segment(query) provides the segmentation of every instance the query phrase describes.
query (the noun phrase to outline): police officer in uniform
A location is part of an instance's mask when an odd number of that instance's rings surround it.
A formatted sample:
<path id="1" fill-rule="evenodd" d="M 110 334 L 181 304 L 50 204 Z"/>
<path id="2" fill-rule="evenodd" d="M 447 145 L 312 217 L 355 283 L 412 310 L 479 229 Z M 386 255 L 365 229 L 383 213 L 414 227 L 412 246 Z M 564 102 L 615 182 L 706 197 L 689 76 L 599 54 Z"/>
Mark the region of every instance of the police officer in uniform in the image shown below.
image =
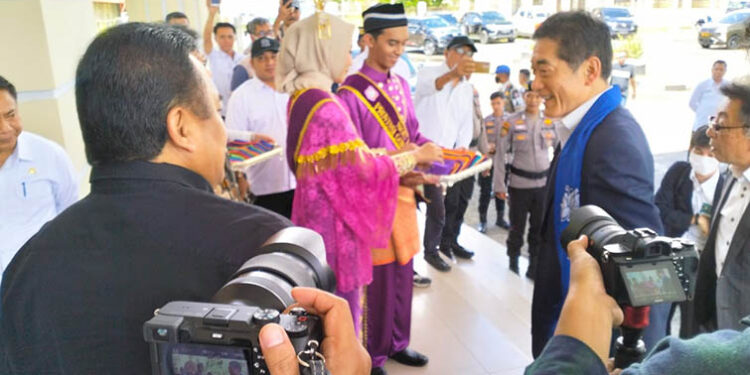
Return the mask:
<path id="1" fill-rule="evenodd" d="M 505 95 L 501 92 L 495 92 L 490 97 L 493 113 L 483 119 L 483 123 L 489 144 L 489 156 L 493 157 L 496 150 L 496 146 L 497 134 L 503 123 L 507 121 L 509 115 L 504 112 L 505 100 Z M 478 229 L 482 233 L 487 233 L 487 213 L 493 193 L 492 185 L 493 179 L 493 168 L 479 175 L 478 182 L 480 189 L 479 205 L 478 208 L 480 219 L 480 223 Z M 504 229 L 509 229 L 509 224 L 504 220 L 505 206 L 505 201 L 495 197 L 495 205 L 497 214 L 496 225 Z"/>
<path id="2" fill-rule="evenodd" d="M 505 65 L 500 65 L 496 68 L 495 75 L 495 82 L 499 85 L 498 90 L 504 94 L 505 98 L 505 113 L 509 115 L 524 110 L 525 104 L 523 98 L 523 92 L 516 88 L 510 79 L 510 74 L 511 72 L 509 66 Z"/>
<path id="3" fill-rule="evenodd" d="M 533 279 L 535 271 L 535 265 L 541 238 L 541 225 L 543 217 L 545 190 L 548 169 L 550 165 L 550 149 L 556 146 L 558 138 L 552 119 L 544 118 L 540 111 L 541 98 L 536 92 L 528 91 L 524 94 L 527 109 L 510 117 L 502 126 L 498 134 L 494 166 L 494 180 L 496 197 L 505 201 L 510 196 L 509 210 L 510 228 L 507 244 L 510 268 L 513 272 L 518 273 L 518 261 L 525 231 L 527 216 L 530 223 L 528 238 L 530 261 L 526 276 Z M 504 178 L 506 171 L 506 164 L 508 162 L 510 175 L 507 190 Z"/>

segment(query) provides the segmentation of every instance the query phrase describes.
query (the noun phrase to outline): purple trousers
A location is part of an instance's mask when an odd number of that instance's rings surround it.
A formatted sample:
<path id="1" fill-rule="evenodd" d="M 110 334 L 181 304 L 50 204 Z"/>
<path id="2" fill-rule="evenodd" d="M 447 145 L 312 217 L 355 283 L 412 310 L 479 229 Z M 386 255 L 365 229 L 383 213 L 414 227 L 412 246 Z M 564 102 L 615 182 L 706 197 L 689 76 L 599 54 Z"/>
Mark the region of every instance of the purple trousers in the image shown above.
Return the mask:
<path id="1" fill-rule="evenodd" d="M 413 260 L 405 265 L 400 265 L 396 262 L 374 267 L 372 283 L 367 287 L 367 293 L 365 305 L 365 329 L 364 334 L 367 344 L 367 349 L 372 359 L 372 367 L 382 367 L 389 357 L 407 348 L 410 338 L 413 284 Z"/>
<path id="2" fill-rule="evenodd" d="M 337 290 L 335 294 L 340 297 L 345 299 L 348 303 L 350 308 L 357 337 L 360 337 L 360 334 L 362 326 L 362 288 L 357 288 L 348 292 L 341 292 Z"/>

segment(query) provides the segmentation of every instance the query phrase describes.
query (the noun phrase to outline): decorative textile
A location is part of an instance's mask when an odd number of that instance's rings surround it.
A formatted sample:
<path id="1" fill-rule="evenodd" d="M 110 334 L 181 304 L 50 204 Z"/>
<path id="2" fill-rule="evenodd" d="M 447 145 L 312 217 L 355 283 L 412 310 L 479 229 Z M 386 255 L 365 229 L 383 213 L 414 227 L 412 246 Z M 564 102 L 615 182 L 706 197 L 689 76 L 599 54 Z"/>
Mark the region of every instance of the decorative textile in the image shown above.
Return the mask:
<path id="1" fill-rule="evenodd" d="M 475 151 L 467 150 L 456 150 L 443 148 L 443 155 L 444 161 L 441 163 L 434 163 L 427 173 L 437 175 L 447 175 L 459 173 L 481 163 L 489 159 L 485 156 Z"/>
<path id="2" fill-rule="evenodd" d="M 290 167 L 296 172 L 298 183 L 293 205 L 292 220 L 295 224 L 315 230 L 322 235 L 326 246 L 327 260 L 337 277 L 339 292 L 345 293 L 372 282 L 372 264 L 370 248 L 387 246 L 395 212 L 398 180 L 398 174 L 391 158 L 387 156 L 376 156 L 362 143 L 346 111 L 332 94 L 322 90 L 311 89 L 294 95 L 290 103 L 288 145 L 297 145 L 289 157 Z"/>
<path id="3" fill-rule="evenodd" d="M 395 218 L 393 222 L 393 231 L 387 247 L 381 246 L 373 248 L 372 253 L 372 263 L 376 266 L 397 262 L 402 265 L 406 264 L 420 251 L 420 239 L 416 213 L 417 207 L 414 190 L 410 188 L 398 186 L 398 202 L 396 207 Z"/>
<path id="4" fill-rule="evenodd" d="M 333 86 L 334 80 L 346 74 L 347 64 L 346 56 L 350 53 L 354 26 L 337 17 L 319 11 L 315 15 L 296 22 L 287 32 L 283 39 L 277 62 L 276 87 L 284 92 L 293 93 L 303 89 L 314 88 L 326 90 Z M 320 33 L 321 25 L 325 26 L 325 36 Z"/>
<path id="5" fill-rule="evenodd" d="M 568 139 L 561 151 L 556 172 L 553 207 L 554 213 L 555 244 L 557 248 L 563 297 L 567 294 L 570 276 L 570 266 L 566 250 L 561 247 L 560 240 L 562 231 L 567 227 L 571 211 L 579 207 L 580 201 L 580 195 L 581 177 L 584 154 L 587 144 L 592 132 L 604 119 L 608 115 L 620 105 L 621 96 L 618 88 L 612 87 L 603 93 L 586 114 Z"/>
<path id="6" fill-rule="evenodd" d="M 253 142 L 240 141 L 236 140 L 234 141 L 230 141 L 227 145 L 228 152 L 230 161 L 234 163 L 248 160 L 261 154 L 275 149 L 275 145 L 264 140 Z"/>

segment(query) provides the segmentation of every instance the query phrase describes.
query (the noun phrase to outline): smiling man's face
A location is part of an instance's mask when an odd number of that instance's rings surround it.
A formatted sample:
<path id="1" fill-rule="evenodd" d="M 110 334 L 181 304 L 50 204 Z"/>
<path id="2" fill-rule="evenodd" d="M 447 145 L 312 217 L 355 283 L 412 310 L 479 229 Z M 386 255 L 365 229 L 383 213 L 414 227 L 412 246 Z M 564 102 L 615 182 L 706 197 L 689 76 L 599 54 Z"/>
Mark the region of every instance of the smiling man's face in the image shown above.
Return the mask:
<path id="1" fill-rule="evenodd" d="M 535 44 L 531 63 L 535 78 L 532 84 L 532 89 L 539 94 L 545 105 L 545 115 L 554 118 L 562 118 L 588 100 L 590 95 L 590 89 L 586 83 L 585 69 L 586 61 L 574 71 L 567 62 L 558 57 L 558 41 L 546 38 L 540 38 Z"/>

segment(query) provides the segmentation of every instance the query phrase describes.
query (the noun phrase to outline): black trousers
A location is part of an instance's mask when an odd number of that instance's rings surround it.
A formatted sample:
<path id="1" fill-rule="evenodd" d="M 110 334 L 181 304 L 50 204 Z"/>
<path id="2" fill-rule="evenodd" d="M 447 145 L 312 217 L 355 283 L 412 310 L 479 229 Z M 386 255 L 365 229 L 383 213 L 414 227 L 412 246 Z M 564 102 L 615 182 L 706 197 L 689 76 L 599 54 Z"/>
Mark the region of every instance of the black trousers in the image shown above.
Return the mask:
<path id="1" fill-rule="evenodd" d="M 491 200 L 494 199 L 497 216 L 496 222 L 499 222 L 504 219 L 505 207 L 505 201 L 496 197 L 495 196 L 493 190 L 493 183 L 494 169 L 490 169 L 490 174 L 485 177 L 480 174 L 478 178 L 478 183 L 480 188 L 479 205 L 478 211 L 480 218 L 480 222 L 487 223 L 487 214 L 489 206 Z"/>
<path id="2" fill-rule="evenodd" d="M 437 254 L 445 221 L 445 202 L 441 186 L 431 185 L 424 185 L 424 193 L 425 197 L 428 201 L 427 206 L 425 228 L 423 242 L 425 255 Z"/>
<path id="3" fill-rule="evenodd" d="M 253 204 L 267 209 L 290 219 L 291 219 L 293 199 L 294 197 L 294 190 L 290 190 L 285 192 L 265 195 L 257 196 Z"/>
<path id="4" fill-rule="evenodd" d="M 460 229 L 470 200 L 472 196 L 475 182 L 474 176 L 460 181 L 447 190 L 445 198 L 445 224 L 443 228 L 441 239 L 441 245 L 452 245 L 457 244 L 457 239 L 460 233 Z"/>
<path id="5" fill-rule="evenodd" d="M 527 238 L 530 256 L 534 257 L 538 254 L 538 250 L 541 242 L 541 226 L 543 218 L 544 203 L 545 197 L 545 188 L 519 189 L 509 187 L 509 208 L 510 228 L 508 237 L 506 243 L 508 256 L 515 257 L 520 255 L 520 251 L 523 244 L 523 236 L 526 230 L 526 225 L 527 217 L 529 220 L 529 230 Z"/>

